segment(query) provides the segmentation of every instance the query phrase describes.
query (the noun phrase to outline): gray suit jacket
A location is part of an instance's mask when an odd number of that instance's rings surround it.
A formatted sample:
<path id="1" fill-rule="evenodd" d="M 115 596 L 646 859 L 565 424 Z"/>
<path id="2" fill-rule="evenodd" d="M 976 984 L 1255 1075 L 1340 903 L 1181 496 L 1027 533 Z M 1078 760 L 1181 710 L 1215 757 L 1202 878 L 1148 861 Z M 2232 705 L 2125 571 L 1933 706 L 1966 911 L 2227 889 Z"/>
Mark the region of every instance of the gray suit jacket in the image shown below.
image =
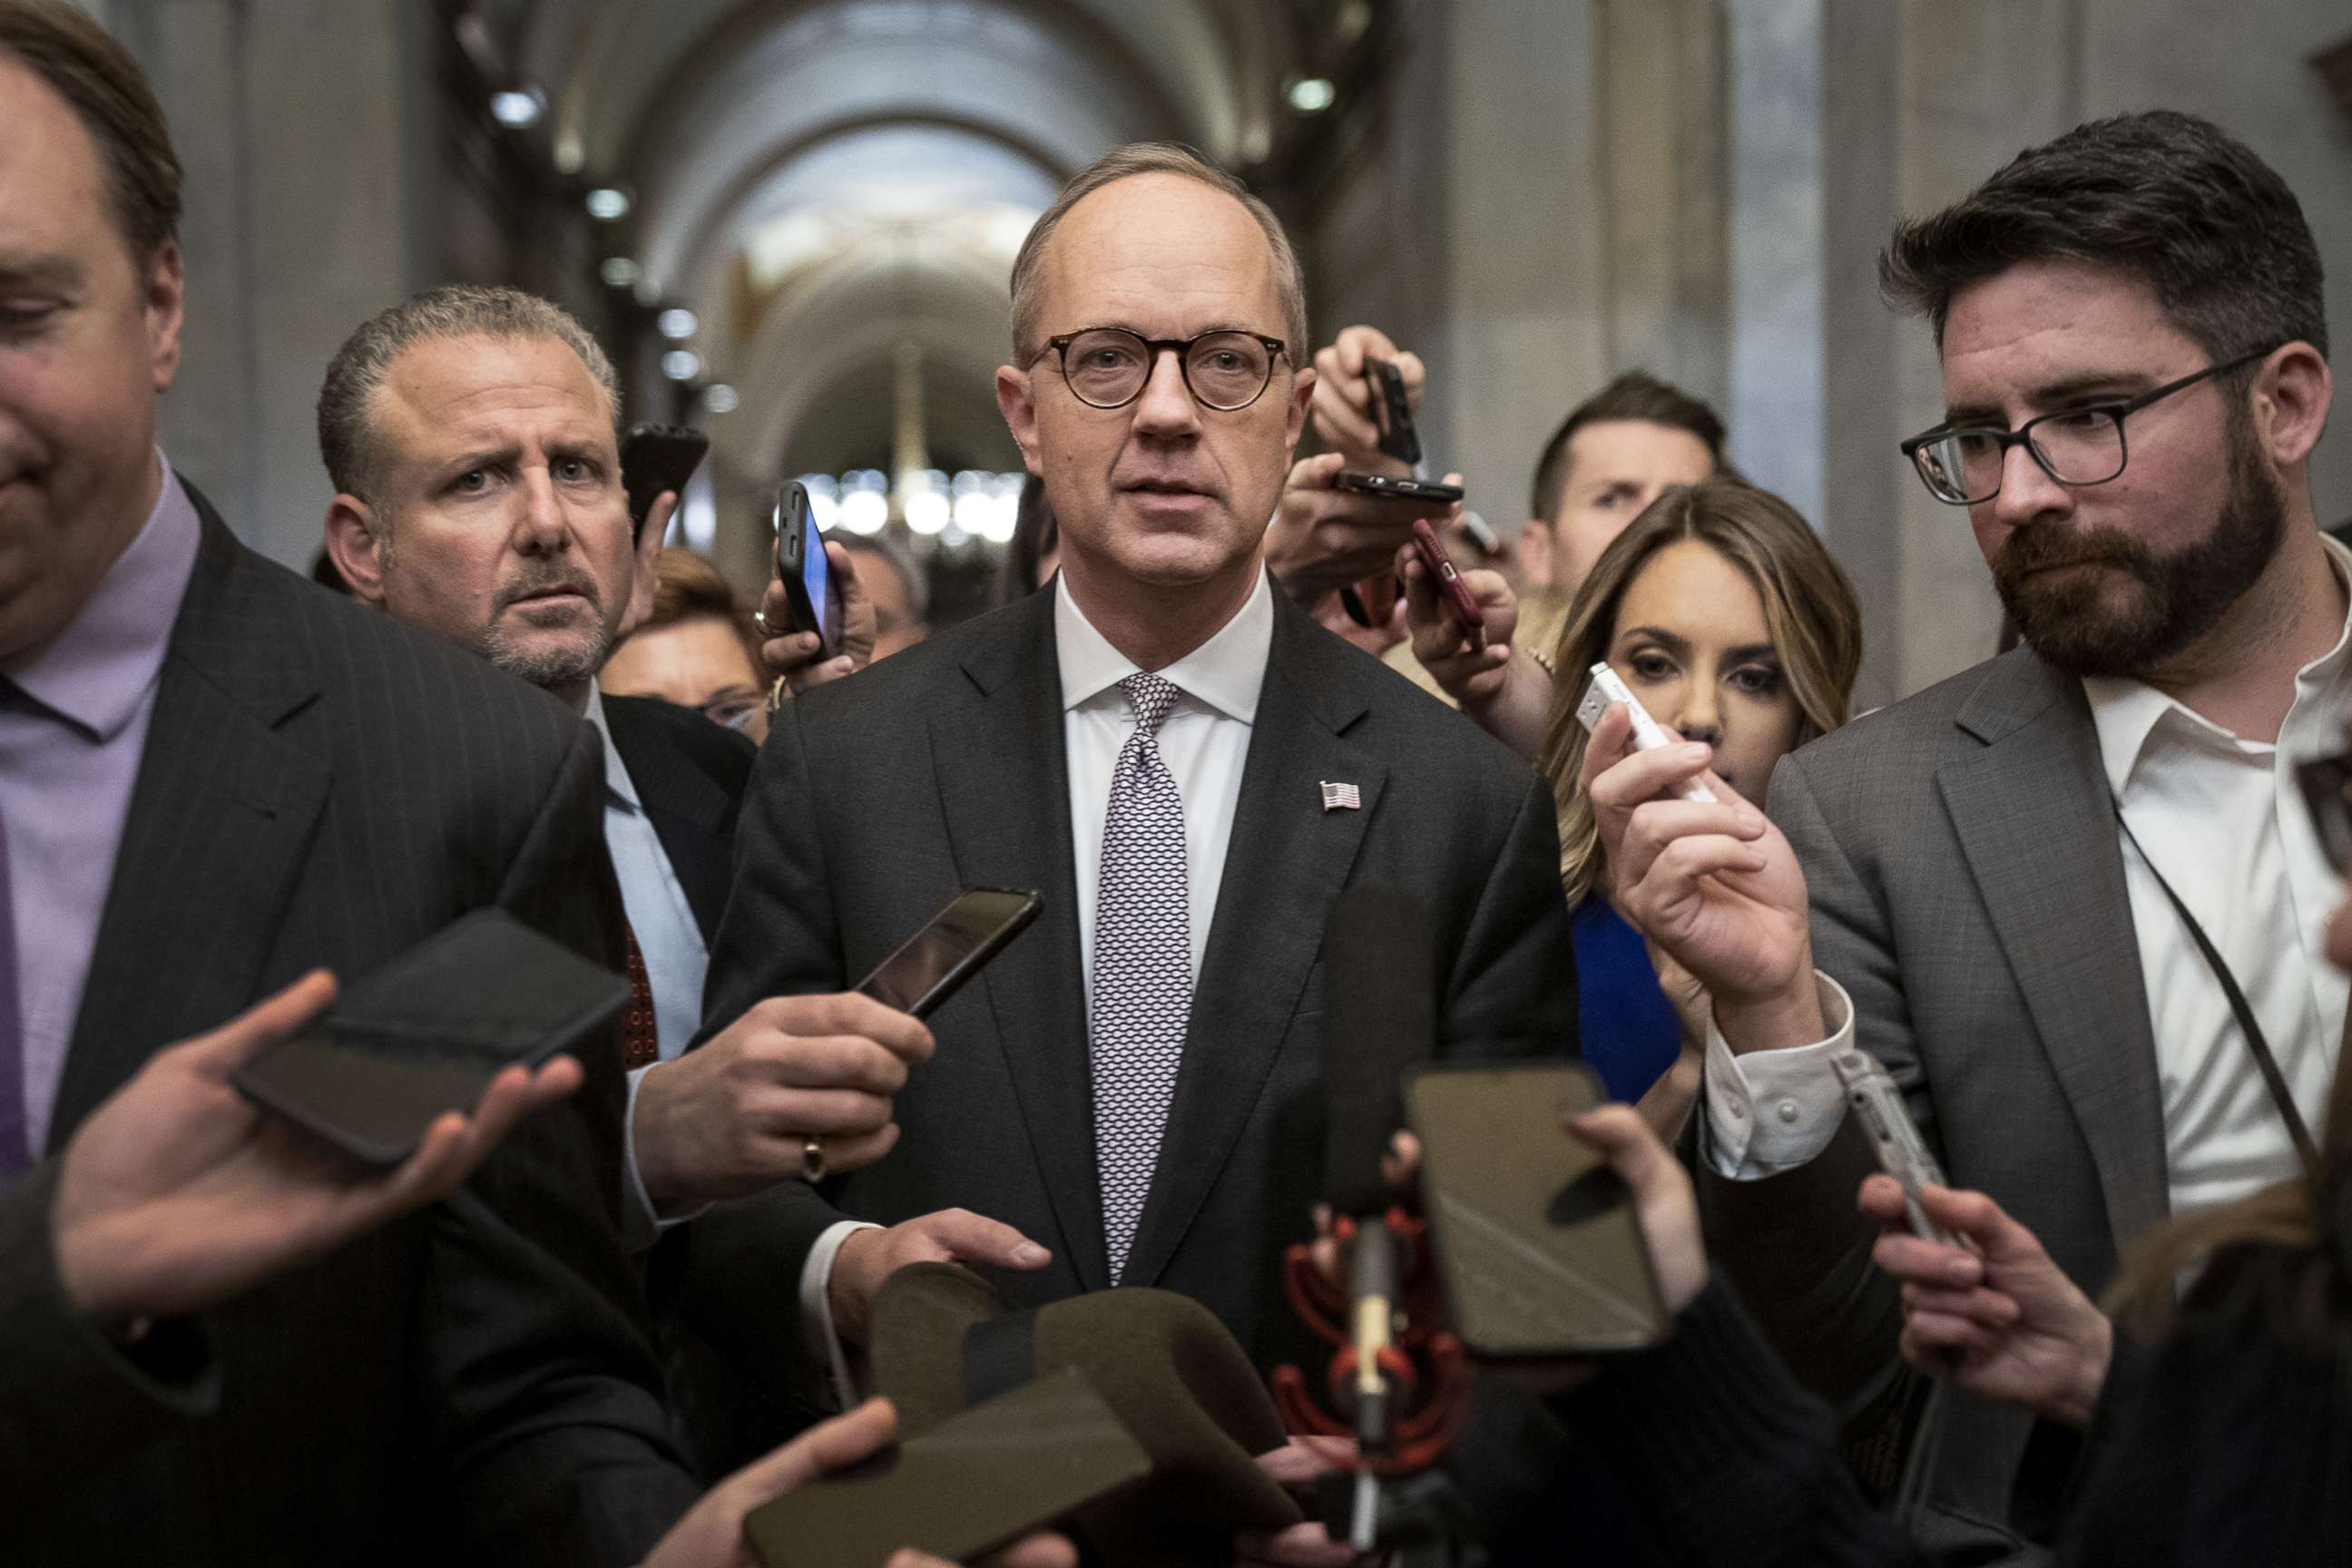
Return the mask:
<path id="1" fill-rule="evenodd" d="M 1038 888 L 1042 916 L 930 1020 L 940 1048 L 896 1100 L 904 1139 L 887 1158 L 814 1194 L 800 1182 L 686 1226 L 694 1259 L 688 1312 L 719 1310 L 712 1338 L 787 1376 L 778 1321 L 814 1237 L 844 1215 L 888 1223 L 958 1205 L 1005 1220 L 1054 1251 L 1046 1270 L 999 1282 L 1031 1304 L 1107 1287 L 1052 594 L 1044 592 L 790 704 L 763 748 L 740 826 L 738 876 L 711 965 L 706 1028 L 734 1019 L 759 998 L 852 985 L 963 887 Z M 1530 770 L 1475 728 L 1318 626 L 1277 592 L 1272 649 L 1160 1160 L 1124 1279 L 1191 1294 L 1213 1308 L 1262 1364 L 1310 1353 L 1277 1283 L 1283 1245 L 1304 1237 L 1322 1185 L 1321 931 L 1332 902 L 1346 887 L 1374 884 L 1413 894 L 1430 912 L 1437 940 L 1440 1050 L 1455 1055 L 1574 1051 L 1576 982 L 1549 795 Z M 1324 811 L 1318 785 L 1327 780 L 1357 784 L 1362 809 Z"/>
<path id="2" fill-rule="evenodd" d="M 178 1331 L 159 1348 L 193 1358 L 134 1365 L 101 1345 L 73 1316 L 57 1287 L 47 1226 L 57 1155 L 82 1120 L 162 1047 L 210 1028 L 318 964 L 356 981 L 468 910 L 493 904 L 617 968 L 620 906 L 602 841 L 602 746 L 553 700 L 458 649 L 322 591 L 245 550 L 198 497 L 204 542 L 176 620 L 56 1107 L 47 1162 L 0 1194 L 0 1558 L 45 1563 L 635 1563 L 695 1496 L 641 1330 L 637 1285 L 616 1235 L 622 1085 L 616 1038 L 583 1047 L 583 1089 L 524 1123 L 458 1193 L 205 1314 L 203 1335 Z"/>
<path id="3" fill-rule="evenodd" d="M 1770 807 L 1809 879 L 1815 963 L 1846 987 L 1856 1007 L 1858 1042 L 1889 1068 L 1956 1184 L 1985 1191 L 2041 1238 L 2061 1268 L 2095 1295 L 2113 1279 L 2120 1247 L 2147 1232 L 2168 1214 L 2165 1142 L 2152 1033 L 2112 806 L 2088 704 L 2079 686 L 2022 647 L 1846 727 L 1785 760 L 1771 781 Z M 1868 1262 L 1873 1229 L 1855 1213 L 1854 1188 L 1875 1163 L 1850 1120 L 1828 1150 L 1805 1167 L 1759 1183 L 1727 1182 L 1700 1161 L 1710 1247 L 1802 1377 L 1849 1412 L 1884 1405 L 1899 1382 L 1897 1292 Z M 2006 1530 L 2031 1419 L 1955 1394 L 1949 1396 L 1932 1499 L 1958 1532 Z"/>

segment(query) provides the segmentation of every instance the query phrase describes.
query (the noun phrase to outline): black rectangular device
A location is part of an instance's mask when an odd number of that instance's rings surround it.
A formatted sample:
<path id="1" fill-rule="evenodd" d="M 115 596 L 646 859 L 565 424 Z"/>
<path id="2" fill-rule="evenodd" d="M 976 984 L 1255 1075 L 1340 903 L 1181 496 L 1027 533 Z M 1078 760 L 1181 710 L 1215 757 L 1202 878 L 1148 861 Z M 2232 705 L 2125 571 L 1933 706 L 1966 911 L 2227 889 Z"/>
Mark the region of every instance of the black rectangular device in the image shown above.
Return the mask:
<path id="1" fill-rule="evenodd" d="M 705 432 L 690 428 L 642 423 L 629 428 L 620 445 L 621 471 L 633 524 L 642 527 L 657 498 L 666 491 L 681 494 L 709 447 L 709 438 Z"/>
<path id="2" fill-rule="evenodd" d="M 1594 1150 L 1562 1130 L 1560 1117 L 1591 1109 L 1602 1100 L 1599 1079 L 1579 1063 L 1449 1065 L 1425 1068 L 1407 1077 L 1406 1120 L 1424 1149 L 1421 1181 L 1433 1246 L 1454 1325 L 1475 1357 L 1500 1362 L 1586 1356 L 1637 1350 L 1663 1340 L 1671 1323 L 1628 1188 Z"/>
<path id="3" fill-rule="evenodd" d="M 1043 901 L 1034 890 L 977 889 L 965 890 L 886 959 L 857 987 L 860 992 L 919 1019 L 928 1017 L 1036 917 Z"/>
<path id="4" fill-rule="evenodd" d="M 470 1111 L 497 1073 L 515 1062 L 536 1065 L 593 1037 L 628 1001 L 628 982 L 498 910 L 488 908 L 466 916 L 348 989 L 328 1011 L 295 1035 L 263 1048 L 233 1072 L 231 1082 L 247 1098 L 372 1165 L 395 1165 L 413 1152 L 434 1120 L 450 1110 Z"/>
<path id="5" fill-rule="evenodd" d="M 1067 1369 L 1051 1373 L 960 1413 L 929 1430 L 840 1473 L 819 1478 L 753 1510 L 743 1521 L 746 1538 L 765 1568 L 881 1568 L 898 1552 L 910 1547 L 958 1563 L 972 1563 L 1140 1479 L 1151 1470 L 1145 1450 L 1080 1372 Z"/>
<path id="6" fill-rule="evenodd" d="M 1369 356 L 1363 361 L 1372 419 L 1380 433 L 1381 451 L 1412 467 L 1420 463 L 1423 454 L 1402 373 L 1388 360 Z"/>
<path id="7" fill-rule="evenodd" d="M 802 483 L 792 480 L 779 489 L 772 518 L 776 532 L 775 576 L 784 585 L 791 610 L 793 632 L 814 631 L 820 639 L 819 659 L 834 658 L 841 651 L 842 605 L 838 583 L 834 579 L 820 529 L 814 519 L 809 493 Z"/>

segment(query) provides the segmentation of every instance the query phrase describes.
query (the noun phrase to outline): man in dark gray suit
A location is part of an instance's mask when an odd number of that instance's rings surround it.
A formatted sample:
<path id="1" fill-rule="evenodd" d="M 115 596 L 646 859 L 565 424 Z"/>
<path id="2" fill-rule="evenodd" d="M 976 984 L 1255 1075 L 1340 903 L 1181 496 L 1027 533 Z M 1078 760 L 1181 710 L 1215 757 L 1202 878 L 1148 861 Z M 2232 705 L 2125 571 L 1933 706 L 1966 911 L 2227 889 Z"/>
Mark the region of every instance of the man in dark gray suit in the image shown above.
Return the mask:
<path id="1" fill-rule="evenodd" d="M 0 1186 L 11 1237 L 54 1223 L 61 1152 L 93 1111 L 161 1047 L 205 1032 L 316 967 L 358 979 L 469 910 L 495 904 L 602 961 L 620 961 L 618 901 L 597 849 L 598 747 L 555 702 L 458 651 L 324 593 L 246 551 L 154 447 L 154 400 L 176 370 L 182 309 L 178 167 L 154 100 L 128 58 L 78 11 L 6 0 L 0 19 Z M 132 1449 L 71 1475 L 11 1466 L 0 1480 L 8 1557 L 20 1562 L 407 1562 L 442 1556 L 563 1563 L 638 1562 L 694 1497 L 636 1321 L 635 1284 L 616 1237 L 621 1077 L 611 1040 L 580 1050 L 581 1090 L 519 1128 L 463 1188 L 205 1314 L 201 1327 L 91 1319 L 40 1247 L 10 1247 L 0 1290 L 12 1321 L 85 1336 L 67 1409 L 143 1409 L 151 1423 Z M 0 1409 L 0 1453 L 37 1452 L 59 1407 Z"/>
<path id="2" fill-rule="evenodd" d="M 1034 230 L 1013 273 L 1015 363 L 998 371 L 1000 405 L 1062 525 L 1058 585 L 794 701 L 777 715 L 744 808 L 737 883 L 713 962 L 708 1016 L 715 1024 L 766 994 L 829 990 L 856 980 L 964 887 L 1039 889 L 1042 917 L 933 1018 L 938 1050 L 896 1098 L 903 1140 L 889 1156 L 816 1195 L 803 1187 L 698 1223 L 692 1239 L 702 1280 L 736 1281 L 739 1342 L 776 1341 L 797 1290 L 820 1345 L 829 1325 L 854 1344 L 875 1287 L 906 1261 L 952 1255 L 983 1265 L 1029 1302 L 1126 1283 L 1179 1289 L 1213 1306 L 1262 1363 L 1307 1353 L 1276 1282 L 1283 1244 L 1304 1237 L 1320 1186 L 1321 927 L 1347 887 L 1381 884 L 1418 897 L 1437 930 L 1441 1048 L 1451 1055 L 1574 1049 L 1575 982 L 1549 797 L 1528 769 L 1468 724 L 1318 626 L 1268 585 L 1261 542 L 1311 395 L 1297 265 L 1274 217 L 1222 173 L 1175 149 L 1118 151 L 1074 180 Z"/>
<path id="3" fill-rule="evenodd" d="M 1712 1247 L 1801 1371 L 1868 1425 L 1903 1399 L 1897 1293 L 1871 1259 L 1909 1247 L 1856 1213 L 1856 1185 L 1874 1163 L 1827 1058 L 1855 1042 L 1892 1070 L 1955 1184 L 1991 1194 L 2094 1295 L 2115 1275 L 2119 1252 L 2169 1212 L 2220 1203 L 2294 1173 L 2293 1117 L 2316 1121 L 2344 1034 L 2347 986 L 2318 950 L 2336 886 L 2295 795 L 2294 760 L 2337 746 L 2352 700 L 2346 616 L 2352 554 L 2317 531 L 2306 465 L 2331 404 L 2319 258 L 2293 194 L 2252 153 L 2202 121 L 2158 111 L 2094 122 L 2021 156 L 1954 208 L 1898 230 L 1882 268 L 1891 295 L 1931 317 L 1943 364 L 1947 417 L 1905 447 L 1937 499 L 1964 508 L 2023 645 L 1788 758 L 1771 784 L 1773 825 L 1743 803 L 1696 805 L 1656 796 L 1704 765 L 1704 748 L 1671 748 L 1622 761 L 1622 723 L 1595 743 L 1593 792 L 1622 906 L 1708 984 L 1716 1008 L 1698 1162 Z M 2039 1490 L 2065 1468 L 2028 1464 L 2028 1418 L 1955 1392 L 1947 1402 L 1925 1532 L 1935 1544 L 2018 1543 Z M 1913 1343 L 1965 1369 L 1974 1346 L 1946 1310 L 1978 1281 L 1973 1259 L 1942 1287 L 1914 1292 Z M 2254 1030 L 2242 1027 L 2223 972 L 2242 992 Z M 2252 1040 L 2276 1058 L 2276 1093 Z"/>

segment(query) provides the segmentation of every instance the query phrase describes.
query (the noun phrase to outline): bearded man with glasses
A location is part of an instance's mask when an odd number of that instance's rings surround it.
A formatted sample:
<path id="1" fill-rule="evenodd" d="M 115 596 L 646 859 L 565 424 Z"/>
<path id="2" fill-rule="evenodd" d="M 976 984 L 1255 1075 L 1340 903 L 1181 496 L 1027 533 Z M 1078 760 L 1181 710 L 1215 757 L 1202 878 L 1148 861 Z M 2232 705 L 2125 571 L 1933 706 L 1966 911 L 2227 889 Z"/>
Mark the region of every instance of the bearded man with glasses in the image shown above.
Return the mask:
<path id="1" fill-rule="evenodd" d="M 950 1258 L 992 1267 L 1025 1306 L 1124 1284 L 1178 1290 L 1211 1306 L 1263 1367 L 1317 1355 L 1278 1288 L 1284 1243 L 1306 1238 L 1321 1187 L 1322 928 L 1334 900 L 1358 884 L 1403 890 L 1427 909 L 1436 937 L 1438 1052 L 1452 1057 L 1575 1050 L 1576 987 L 1550 795 L 1525 763 L 1271 589 L 1263 548 L 1314 387 L 1298 265 L 1276 218 L 1229 176 L 1176 147 L 1121 148 L 1074 178 L 1032 231 L 1012 275 L 1013 360 L 996 373 L 1000 406 L 1060 526 L 1060 576 L 1048 589 L 796 700 L 776 716 L 739 826 L 737 882 L 713 952 L 708 1016 L 732 1018 L 752 999 L 852 984 L 966 887 L 1037 889 L 1042 915 L 929 1020 L 938 1048 L 895 1095 L 899 1146 L 866 1170 L 709 1215 L 693 1226 L 689 1292 L 737 1327 L 747 1371 L 770 1367 L 794 1304 L 773 1282 L 796 1280 L 805 1342 L 846 1376 L 876 1288 L 905 1263 Z M 1310 1541 L 1266 1545 L 1276 1562 L 1330 1561 L 1318 1525 Z"/>
<path id="2" fill-rule="evenodd" d="M 2320 259 L 2294 195 L 2254 153 L 2206 121 L 2161 110 L 2095 121 L 2022 154 L 1951 209 L 1898 228 L 1881 265 L 1888 297 L 1929 317 L 1942 361 L 1945 418 L 1901 447 L 1935 498 L 1964 511 L 2023 645 L 1789 757 L 1772 780 L 1770 823 L 1738 805 L 1651 804 L 1694 763 L 1596 746 L 1592 791 L 1627 914 L 1707 984 L 1717 1001 L 1696 1166 L 1717 1256 L 1809 1382 L 1845 1406 L 1861 1436 L 1920 1405 L 1901 1368 L 1896 1288 L 1870 1266 L 1877 1224 L 1856 1212 L 1856 1189 L 1874 1163 L 1828 1058 L 1856 1043 L 1892 1070 L 1954 1184 L 1990 1193 L 2095 1297 L 2115 1277 L 2120 1254 L 2170 1213 L 2220 1204 L 2294 1173 L 2298 1127 L 2319 1115 L 2346 1031 L 2347 982 L 2320 952 L 2336 879 L 2296 795 L 2295 760 L 2334 748 L 2352 703 L 2347 609 L 2352 555 L 2316 530 L 2307 468 L 2332 400 Z M 1987 1561 L 2026 1547 L 2080 1444 L 2034 1441 L 2029 1416 L 1950 1388 L 1942 1401 L 1920 1526 L 1931 1542 Z M 2003 1265 L 1986 1257 L 1936 1288 L 1962 1301 Z M 1945 1346 L 1962 1373 L 1972 1345 Z"/>

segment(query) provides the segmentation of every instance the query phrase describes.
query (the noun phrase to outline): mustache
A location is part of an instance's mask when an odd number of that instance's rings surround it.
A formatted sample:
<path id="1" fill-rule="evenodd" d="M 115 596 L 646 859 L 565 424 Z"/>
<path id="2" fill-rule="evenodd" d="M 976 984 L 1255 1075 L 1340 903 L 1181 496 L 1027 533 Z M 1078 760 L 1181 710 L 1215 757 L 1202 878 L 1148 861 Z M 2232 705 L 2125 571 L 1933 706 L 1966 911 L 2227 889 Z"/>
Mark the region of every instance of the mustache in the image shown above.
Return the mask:
<path id="1" fill-rule="evenodd" d="M 576 593 L 593 607 L 601 608 L 601 597 L 594 581 L 584 574 L 558 570 L 540 573 L 509 584 L 499 591 L 493 611 L 500 611 L 526 598 L 560 592 Z"/>
<path id="2" fill-rule="evenodd" d="M 1997 577 L 2012 583 L 2031 572 L 2077 564 L 2113 564 L 2144 576 L 2153 563 L 2153 556 L 2143 542 L 2121 531 L 2110 529 L 2067 530 L 2046 527 L 2027 527 L 2012 533 L 1993 563 Z"/>

